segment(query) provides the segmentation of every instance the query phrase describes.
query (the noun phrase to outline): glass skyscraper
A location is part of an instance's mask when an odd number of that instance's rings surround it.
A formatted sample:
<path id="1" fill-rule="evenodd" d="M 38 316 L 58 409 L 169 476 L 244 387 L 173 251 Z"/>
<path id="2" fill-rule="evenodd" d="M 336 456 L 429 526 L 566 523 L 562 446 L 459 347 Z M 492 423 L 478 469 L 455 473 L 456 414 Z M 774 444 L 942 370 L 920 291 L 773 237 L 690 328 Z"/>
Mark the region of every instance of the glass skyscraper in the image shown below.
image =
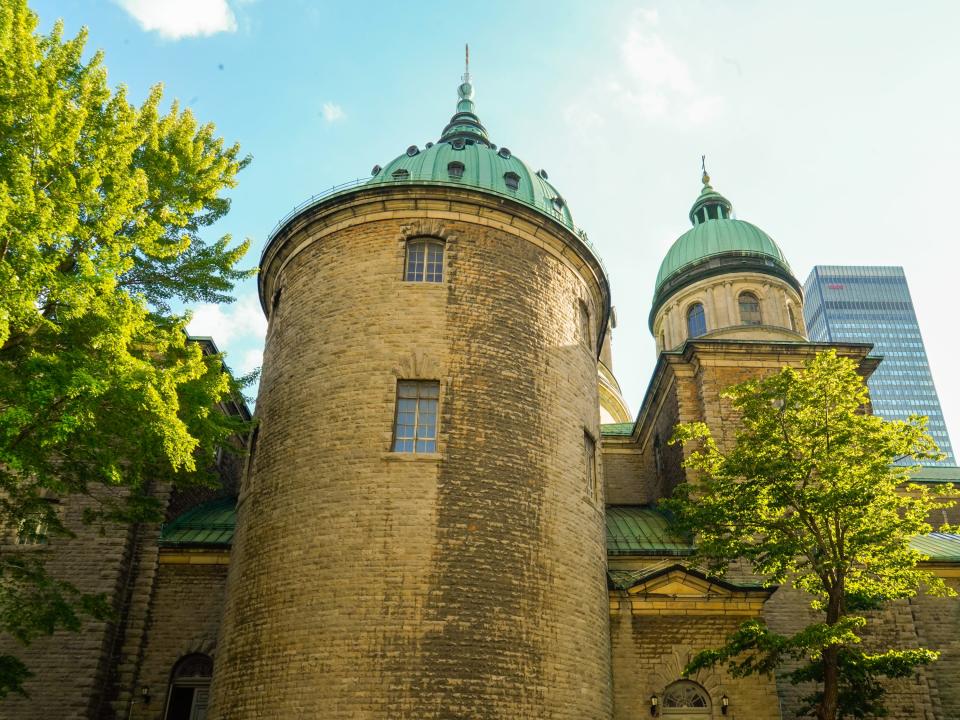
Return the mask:
<path id="1" fill-rule="evenodd" d="M 912 414 L 928 416 L 928 431 L 947 458 L 943 462 L 929 464 L 954 465 L 951 444 L 932 377 L 906 279 L 902 267 L 872 266 L 821 266 L 814 267 L 804 286 L 804 313 L 808 336 L 812 342 L 865 342 L 875 345 L 872 354 L 883 356 L 883 360 L 868 381 L 874 413 L 888 419 L 906 419 Z"/>

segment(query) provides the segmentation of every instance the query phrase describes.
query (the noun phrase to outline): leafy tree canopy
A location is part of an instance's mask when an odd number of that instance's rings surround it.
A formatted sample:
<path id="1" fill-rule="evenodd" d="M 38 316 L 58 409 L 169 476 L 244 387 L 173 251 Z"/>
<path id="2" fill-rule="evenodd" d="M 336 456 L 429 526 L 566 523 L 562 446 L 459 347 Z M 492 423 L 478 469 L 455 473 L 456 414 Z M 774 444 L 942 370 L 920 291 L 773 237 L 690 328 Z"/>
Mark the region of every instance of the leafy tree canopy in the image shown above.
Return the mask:
<path id="1" fill-rule="evenodd" d="M 775 633 L 759 620 L 747 621 L 723 648 L 699 653 L 687 671 L 722 663 L 736 676 L 772 671 L 785 661 L 804 661 L 791 677 L 794 682 L 814 681 L 819 689 L 809 699 L 809 710 L 822 720 L 868 716 L 883 713 L 881 677 L 904 677 L 938 655 L 925 649 L 891 649 L 871 654 L 861 648 L 861 632 L 868 622 L 864 612 L 896 599 L 910 598 L 923 586 L 931 594 L 951 594 L 940 578 L 917 565 L 923 556 L 909 546 L 912 537 L 931 531 L 930 512 L 951 504 L 938 498 L 949 486 L 936 489 L 909 483 L 912 468 L 892 463 L 905 458 L 930 459 L 942 457 L 926 430 L 926 418 L 890 422 L 865 412 L 869 394 L 854 362 L 831 351 L 817 355 L 801 369 L 785 368 L 776 375 L 735 385 L 724 393 L 743 418 L 732 449 L 719 448 L 706 425 L 697 423 L 678 425 L 673 441 L 693 446 L 685 463 L 692 476 L 665 504 L 687 532 L 696 533 L 699 559 L 720 575 L 732 560 L 744 557 L 768 585 L 791 585 L 809 594 L 823 620 L 789 637 Z"/>
<path id="2" fill-rule="evenodd" d="M 161 110 L 161 88 L 157 85 L 139 107 L 130 103 L 123 87 L 111 92 L 100 52 L 84 60 L 85 32 L 65 40 L 59 23 L 47 37 L 36 34 L 37 19 L 23 0 L 1 0 L 0 5 L 0 529 L 13 533 L 70 534 L 49 498 L 82 494 L 98 500 L 87 513 L 89 521 L 137 521 L 156 517 L 157 507 L 148 494 L 150 482 L 208 483 L 217 448 L 242 427 L 215 407 L 236 389 L 217 355 L 204 357 L 199 344 L 186 342 L 185 317 L 172 312 L 171 303 L 228 301 L 235 282 L 255 272 L 236 268 L 249 242 L 231 247 L 230 236 L 206 242 L 200 232 L 225 215 L 230 205 L 222 191 L 235 186 L 235 176 L 248 162 L 236 145 L 225 147 L 210 124 L 199 125 L 188 109 Z M 60 627 L 77 628 L 81 612 L 104 615 L 103 598 L 85 596 L 47 575 L 36 553 L 0 553 L 0 630 L 23 642 Z M 28 670 L 14 657 L 0 656 L 0 696 L 20 689 Z"/>

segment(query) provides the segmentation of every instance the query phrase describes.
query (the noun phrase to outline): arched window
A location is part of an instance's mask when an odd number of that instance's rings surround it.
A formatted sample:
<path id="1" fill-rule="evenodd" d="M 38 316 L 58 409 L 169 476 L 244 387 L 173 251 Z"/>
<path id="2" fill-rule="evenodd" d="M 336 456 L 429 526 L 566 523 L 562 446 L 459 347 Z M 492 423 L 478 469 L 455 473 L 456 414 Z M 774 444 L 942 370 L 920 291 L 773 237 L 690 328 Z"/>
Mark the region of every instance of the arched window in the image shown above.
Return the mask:
<path id="1" fill-rule="evenodd" d="M 452 161 L 448 163 L 448 173 L 450 178 L 458 179 L 463 177 L 465 166 L 462 162 L 456 161 Z"/>
<path id="2" fill-rule="evenodd" d="M 695 338 L 706 334 L 706 323 L 703 305 L 699 303 L 692 304 L 687 312 L 687 319 L 688 337 Z"/>
<path id="3" fill-rule="evenodd" d="M 660 346 L 660 351 L 665 351 L 666 349 L 665 333 L 661 330 L 659 334 Z"/>
<path id="4" fill-rule="evenodd" d="M 682 680 L 669 685 L 665 690 L 660 704 L 661 708 L 661 715 L 665 717 L 681 717 L 685 718 L 696 717 L 710 718 L 711 714 L 711 702 L 708 694 L 704 688 L 695 682 Z"/>
<path id="5" fill-rule="evenodd" d="M 507 188 L 513 190 L 519 189 L 520 177 L 517 173 L 513 172 L 506 172 L 503 177 L 504 177 L 504 181 Z"/>
<path id="6" fill-rule="evenodd" d="M 174 667 L 171 677 L 170 687 L 165 716 L 165 720 L 205 720 L 209 698 L 209 689 L 212 676 L 213 662 L 209 656 L 198 652 L 181 658 Z"/>
<path id="7" fill-rule="evenodd" d="M 443 281 L 443 265 L 444 245 L 442 241 L 430 239 L 417 239 L 407 241 L 404 280 L 411 282 L 431 282 L 438 283 Z"/>
<path id="8" fill-rule="evenodd" d="M 762 325 L 762 320 L 759 301 L 753 293 L 749 292 L 744 292 L 739 295 L 738 301 L 741 323 L 745 325 Z"/>
<path id="9" fill-rule="evenodd" d="M 795 332 L 798 332 L 793 306 L 788 303 L 787 308 L 789 321 L 791 329 Z"/>

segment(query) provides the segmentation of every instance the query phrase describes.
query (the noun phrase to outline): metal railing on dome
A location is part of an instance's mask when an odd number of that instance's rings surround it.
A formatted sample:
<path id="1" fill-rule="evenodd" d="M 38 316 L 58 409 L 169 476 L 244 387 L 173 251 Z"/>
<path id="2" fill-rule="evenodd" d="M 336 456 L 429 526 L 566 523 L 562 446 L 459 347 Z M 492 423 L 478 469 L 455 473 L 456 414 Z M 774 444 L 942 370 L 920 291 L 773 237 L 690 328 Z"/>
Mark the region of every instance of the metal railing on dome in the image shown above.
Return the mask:
<path id="1" fill-rule="evenodd" d="M 455 179 L 447 181 L 437 180 L 431 176 L 423 177 L 408 173 L 404 175 L 389 178 L 378 178 L 376 182 L 371 182 L 372 178 L 359 178 L 336 185 L 311 196 L 295 206 L 280 219 L 268 235 L 261 258 L 261 263 L 275 236 L 289 221 L 309 208 L 338 194 L 347 192 L 369 183 L 373 188 L 391 184 L 402 184 L 414 182 L 419 185 L 423 184 L 454 187 L 466 184 Z M 554 208 L 546 208 L 529 201 L 512 193 L 494 191 L 467 185 L 473 189 L 507 198 L 543 213 L 550 214 L 560 223 L 574 232 L 591 253 L 609 278 L 609 273 L 597 249 L 590 241 L 585 231 L 577 227 L 563 215 L 561 211 Z"/>

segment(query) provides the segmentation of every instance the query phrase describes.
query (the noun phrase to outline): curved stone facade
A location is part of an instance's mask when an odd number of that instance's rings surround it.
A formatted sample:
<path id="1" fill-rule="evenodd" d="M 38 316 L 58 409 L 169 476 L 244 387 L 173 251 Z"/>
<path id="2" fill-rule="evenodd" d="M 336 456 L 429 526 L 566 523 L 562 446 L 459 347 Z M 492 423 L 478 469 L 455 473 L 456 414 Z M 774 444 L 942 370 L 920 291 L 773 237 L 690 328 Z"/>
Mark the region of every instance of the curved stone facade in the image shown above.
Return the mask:
<path id="1" fill-rule="evenodd" d="M 802 297 L 792 284 L 772 275 L 747 272 L 733 272 L 707 278 L 683 288 L 658 308 L 653 321 L 653 329 L 658 352 L 676 349 L 690 338 L 687 322 L 687 313 L 692 306 L 698 303 L 704 308 L 706 333 L 698 337 L 772 341 L 777 340 L 790 341 L 807 340 L 803 318 Z M 761 324 L 744 324 L 740 315 L 738 298 L 744 292 L 753 294 L 759 302 Z"/>
<path id="2" fill-rule="evenodd" d="M 357 190 L 326 201 L 293 218 L 269 246 L 262 265 L 261 296 L 270 318 L 257 410 L 260 423 L 240 499 L 223 626 L 216 661 L 211 718 L 531 718 L 606 719 L 612 715 L 602 490 L 589 491 L 584 456 L 587 436 L 599 442 L 596 350 L 608 321 L 609 291 L 600 266 L 574 234 L 527 208 L 478 193 L 445 188 L 407 187 Z M 390 452 L 397 380 L 436 380 L 440 382 L 438 452 L 420 455 Z M 443 283 L 415 283 L 402 280 L 406 239 L 427 236 L 445 242 Z M 590 328 L 584 338 L 582 309 L 586 309 Z"/>

